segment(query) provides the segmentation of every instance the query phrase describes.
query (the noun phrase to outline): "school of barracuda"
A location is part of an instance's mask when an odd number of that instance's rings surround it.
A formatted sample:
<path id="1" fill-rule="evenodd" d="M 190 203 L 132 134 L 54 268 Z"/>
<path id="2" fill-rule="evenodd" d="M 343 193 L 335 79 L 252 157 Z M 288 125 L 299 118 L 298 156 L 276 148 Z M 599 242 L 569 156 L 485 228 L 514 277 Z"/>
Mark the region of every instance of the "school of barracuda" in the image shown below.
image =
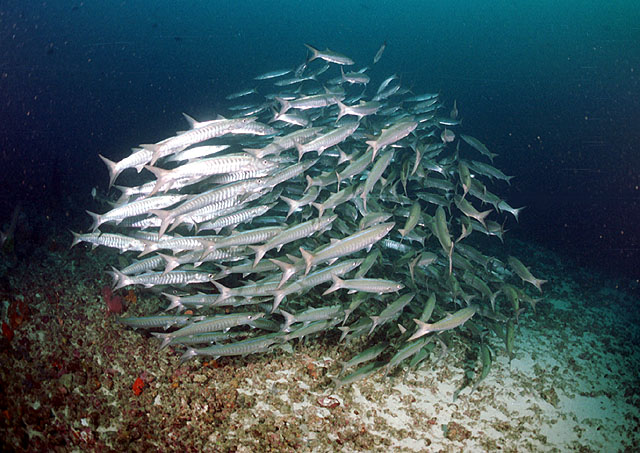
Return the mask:
<path id="1" fill-rule="evenodd" d="M 243 356 L 291 346 L 292 341 L 332 331 L 344 342 L 366 336 L 365 349 L 343 365 L 342 373 L 332 378 L 339 387 L 384 369 L 386 373 L 407 359 L 414 368 L 438 347 L 441 357 L 450 336 L 464 328 L 475 343 L 483 368 L 474 388 L 488 373 L 493 355 L 485 336 L 490 331 L 502 338 L 509 356 L 513 355 L 515 324 L 527 301 L 534 309 L 536 301 L 517 284 L 526 281 L 541 291 L 541 283 L 515 256 L 505 263 L 469 245 L 471 234 L 502 237 L 505 216 L 518 217 L 519 212 L 489 190 L 488 184 L 511 179 L 491 164 L 495 156 L 477 139 L 456 132 L 460 124 L 456 102 L 448 112 L 436 94 L 416 94 L 401 85 L 396 74 L 388 77 L 373 91 L 367 68 L 348 72 L 354 61 L 332 50 L 321 51 L 306 45 L 310 52 L 299 68 L 278 70 L 255 76 L 256 87 L 227 96 L 232 115 L 202 122 L 185 115 L 191 129 L 152 145 L 142 145 L 118 163 L 100 156 L 110 170 L 110 188 L 123 171 L 134 167 L 141 177 L 156 177 L 136 187 L 114 186 L 123 193 L 111 211 L 93 216 L 93 232 L 75 235 L 74 244 L 81 242 L 115 248 L 133 258 L 129 266 L 112 270 L 115 289 L 133 285 L 159 287 L 169 306 L 152 316 L 120 318 L 130 328 L 151 330 L 162 346 L 183 347 L 182 362 L 196 356 Z M 374 58 L 374 64 L 381 58 L 386 42 Z"/>

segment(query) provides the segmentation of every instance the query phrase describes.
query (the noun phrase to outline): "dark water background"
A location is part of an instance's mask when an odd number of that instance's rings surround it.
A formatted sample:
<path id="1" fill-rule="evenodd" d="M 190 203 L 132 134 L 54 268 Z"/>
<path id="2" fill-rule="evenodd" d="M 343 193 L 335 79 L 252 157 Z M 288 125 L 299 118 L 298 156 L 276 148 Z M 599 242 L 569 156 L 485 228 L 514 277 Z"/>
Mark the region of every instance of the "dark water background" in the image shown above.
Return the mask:
<path id="1" fill-rule="evenodd" d="M 159 141 L 186 127 L 181 111 L 205 120 L 225 111 L 227 93 L 253 86 L 252 78 L 260 72 L 297 65 L 306 57 L 304 42 L 350 55 L 359 67 L 368 65 L 382 42 L 388 41 L 387 51 L 372 71 L 371 93 L 388 74 L 396 73 L 416 92 L 440 92 L 448 107 L 456 98 L 465 133 L 478 137 L 500 156 L 495 165 L 515 177 L 511 185 L 494 188 L 514 206 L 526 205 L 518 225 L 511 221 L 509 235 L 548 246 L 585 264 L 636 278 L 640 277 L 640 8 L 636 1 L 438 1 L 157 1 L 49 1 L 1 0 L 0 5 L 0 224 L 8 221 L 14 205 L 19 201 L 42 237 L 65 226 L 86 231 L 91 221 L 82 211 L 90 205 L 91 187 L 107 188 L 108 176 L 98 152 L 116 161 L 126 156 L 134 145 Z"/>

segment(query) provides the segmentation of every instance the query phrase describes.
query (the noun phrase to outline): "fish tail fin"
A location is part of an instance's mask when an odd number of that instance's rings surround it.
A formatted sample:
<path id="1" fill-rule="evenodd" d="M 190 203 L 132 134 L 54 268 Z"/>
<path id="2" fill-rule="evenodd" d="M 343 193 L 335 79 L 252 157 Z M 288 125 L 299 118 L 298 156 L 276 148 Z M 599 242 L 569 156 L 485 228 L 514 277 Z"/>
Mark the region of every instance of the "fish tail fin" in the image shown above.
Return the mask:
<path id="1" fill-rule="evenodd" d="M 70 246 L 70 248 L 71 248 L 81 242 L 82 242 L 82 238 L 81 234 L 75 232 L 71 230 L 68 230 L 72 233 L 73 237 L 73 240 Z"/>
<path id="2" fill-rule="evenodd" d="M 200 125 L 200 123 L 192 117 L 189 115 L 183 112 L 182 114 L 189 124 L 189 125 L 191 129 L 198 128 Z"/>
<path id="3" fill-rule="evenodd" d="M 121 170 L 118 170 L 117 163 L 99 154 L 99 158 L 106 164 L 109 174 L 109 188 L 111 188 L 118 175 L 120 174 Z"/>
<path id="4" fill-rule="evenodd" d="M 126 275 L 116 268 L 112 266 L 112 271 L 107 272 L 112 275 L 114 279 L 113 290 L 114 291 L 128 285 L 132 283 L 131 279 Z"/>
<path id="5" fill-rule="evenodd" d="M 221 302 L 231 297 L 231 289 L 221 284 L 216 281 L 212 281 L 212 282 L 216 287 L 218 289 L 219 293 L 218 300 L 217 298 L 216 302 Z"/>
<path id="6" fill-rule="evenodd" d="M 170 232 L 174 230 L 183 223 L 190 222 L 187 226 L 190 231 L 191 231 L 191 229 L 195 227 L 196 231 L 196 235 L 197 234 L 198 228 L 197 224 L 194 223 L 192 219 L 187 216 L 185 218 L 185 215 L 181 215 L 174 218 L 168 230 Z"/>
<path id="7" fill-rule="evenodd" d="M 321 218 L 323 215 L 325 207 L 324 206 L 322 203 L 314 203 L 316 202 L 310 204 L 318 210 L 318 218 Z"/>
<path id="8" fill-rule="evenodd" d="M 342 103 L 342 102 L 338 100 L 337 103 L 339 110 L 339 112 L 336 121 L 337 122 L 344 116 L 346 115 L 346 105 Z M 342 72 L 343 78 L 344 76 L 344 72 Z M 341 69 L 342 71 L 342 66 Z"/>
<path id="9" fill-rule="evenodd" d="M 307 63 L 308 63 L 318 58 L 319 56 L 319 51 L 320 50 L 316 49 L 310 45 L 305 43 L 304 46 L 308 48 L 311 53 L 310 57 L 308 58 L 307 59 Z"/>
<path id="10" fill-rule="evenodd" d="M 170 303 L 170 304 L 165 310 L 165 311 L 169 311 L 175 308 L 178 308 L 179 313 L 180 312 L 185 308 L 183 304 L 182 305 L 180 296 L 175 295 L 167 293 L 161 293 L 161 294 L 169 299 Z"/>
<path id="11" fill-rule="evenodd" d="M 138 255 L 138 259 L 158 249 L 158 243 L 156 242 L 145 239 L 140 239 L 138 240 L 144 244 L 144 248 L 142 252 Z"/>
<path id="12" fill-rule="evenodd" d="M 173 337 L 171 333 L 151 332 L 151 334 L 155 337 L 159 338 L 163 341 L 162 342 L 159 347 L 160 351 L 161 350 L 167 347 L 170 343 Z"/>
<path id="13" fill-rule="evenodd" d="M 276 289 L 280 289 L 284 284 L 291 276 L 295 274 L 295 265 L 288 263 L 275 259 L 269 259 L 269 261 L 279 267 L 283 274 L 280 283 Z"/>
<path id="14" fill-rule="evenodd" d="M 281 109 L 279 113 L 278 111 L 278 115 L 282 115 L 288 111 L 291 107 L 291 105 L 289 101 L 283 98 L 279 97 L 275 97 L 275 98 L 281 105 Z"/>
<path id="15" fill-rule="evenodd" d="M 156 178 L 156 183 L 153 189 L 148 196 L 150 197 L 154 195 L 161 190 L 166 191 L 171 188 L 170 174 L 170 170 L 164 169 L 150 165 L 145 165 L 144 168 L 153 173 Z M 168 185 L 168 187 L 164 187 Z"/>
<path id="16" fill-rule="evenodd" d="M 202 253 L 200 256 L 199 261 L 202 262 L 212 253 L 217 250 L 216 242 L 214 241 L 204 239 L 200 239 L 199 241 L 202 247 Z"/>
<path id="17" fill-rule="evenodd" d="M 299 158 L 298 157 L 298 162 L 300 162 L 305 152 L 303 145 L 299 143 L 295 143 L 295 147 L 298 152 Z"/>
<path id="18" fill-rule="evenodd" d="M 284 292 L 281 290 L 276 290 L 272 292 L 274 297 L 273 306 L 271 310 L 271 313 L 275 312 L 275 311 L 283 300 L 284 300 L 285 296 Z"/>
<path id="19" fill-rule="evenodd" d="M 308 192 L 311 187 L 313 187 L 314 183 L 314 182 L 313 178 L 309 175 L 305 175 L 305 178 L 307 182 L 307 186 L 304 191 L 304 193 Z"/>
<path id="20" fill-rule="evenodd" d="M 339 342 L 342 342 L 346 337 L 351 330 L 352 329 L 348 326 L 341 326 L 337 328 L 342 332 L 340 337 Z"/>
<path id="21" fill-rule="evenodd" d="M 345 310 L 344 311 L 344 319 L 341 325 L 344 326 L 346 323 L 350 315 L 354 310 L 350 308 Z"/>
<path id="22" fill-rule="evenodd" d="M 300 246 L 300 251 L 305 262 L 305 276 L 307 275 L 313 263 L 314 255 L 310 252 L 307 251 L 301 247 Z"/>
<path id="23" fill-rule="evenodd" d="M 165 268 L 162 275 L 166 275 L 169 271 L 170 272 L 174 269 L 180 265 L 179 261 L 177 257 L 166 255 L 168 254 L 157 253 L 157 255 L 164 259 L 166 264 L 165 263 Z"/>
<path id="24" fill-rule="evenodd" d="M 350 156 L 345 153 L 340 147 L 336 145 L 337 150 L 338 148 L 339 153 L 339 157 L 337 165 L 339 165 L 344 162 L 350 161 L 351 160 Z M 338 183 L 340 182 L 340 178 L 338 174 Z"/>
<path id="25" fill-rule="evenodd" d="M 484 211 L 479 213 L 479 214 L 476 219 L 480 223 L 486 228 L 485 220 L 488 215 L 494 210 L 492 209 L 491 209 Z"/>
<path id="26" fill-rule="evenodd" d="M 255 246 L 249 245 L 249 248 L 253 250 L 255 252 L 255 256 L 253 264 L 253 266 L 251 267 L 255 268 L 262 258 L 263 258 L 267 251 L 266 247 L 264 245 L 260 246 Z"/>
<path id="27" fill-rule="evenodd" d="M 279 312 L 285 319 L 285 323 L 281 329 L 281 331 L 287 332 L 291 332 L 289 327 L 295 322 L 295 316 L 291 314 L 281 309 L 280 308 Z"/>
<path id="28" fill-rule="evenodd" d="M 333 274 L 331 276 L 333 283 L 326 291 L 322 293 L 323 296 L 331 293 L 339 289 L 343 288 L 344 284 L 344 280 L 341 279 L 337 276 Z"/>
<path id="29" fill-rule="evenodd" d="M 126 203 L 130 197 L 131 192 L 130 187 L 123 186 L 117 185 L 113 185 L 113 187 L 120 191 L 121 191 L 121 195 L 115 203 L 118 205 Z"/>
<path id="30" fill-rule="evenodd" d="M 534 279 L 534 286 L 538 289 L 541 294 L 542 292 L 542 287 L 541 289 L 542 284 L 549 282 L 547 281 L 549 280 L 538 279 Z"/>
<path id="31" fill-rule="evenodd" d="M 431 325 L 425 322 L 415 318 L 412 320 L 417 324 L 418 328 L 418 329 L 412 336 L 407 339 L 407 341 L 412 341 L 428 333 L 429 333 Z"/>
<path id="32" fill-rule="evenodd" d="M 185 362 L 198 355 L 197 351 L 193 348 L 187 348 L 187 351 L 182 355 L 180 360 L 180 364 L 182 364 Z"/>
<path id="33" fill-rule="evenodd" d="M 92 212 L 87 210 L 86 209 L 86 213 L 90 215 L 93 219 L 93 223 L 91 229 L 94 233 L 96 231 L 99 226 L 103 223 L 102 218 L 103 216 Z"/>
<path id="34" fill-rule="evenodd" d="M 157 217 L 161 220 L 161 224 L 158 233 L 158 238 L 162 237 L 166 231 L 168 227 L 173 220 L 173 218 L 170 211 L 165 210 L 161 210 L 150 210 L 149 212 Z"/>
<path id="35" fill-rule="evenodd" d="M 491 209 L 481 212 L 479 217 L 483 220 L 494 210 L 492 209 Z"/>
<path id="36" fill-rule="evenodd" d="M 378 326 L 380 319 L 380 317 L 378 316 L 370 316 L 370 318 L 372 321 L 372 325 L 368 335 L 371 335 L 374 329 Z"/>
<path id="37" fill-rule="evenodd" d="M 370 140 L 364 142 L 370 147 L 366 150 L 371 149 L 372 151 L 372 157 L 371 161 L 372 163 L 375 159 L 376 155 L 380 148 L 379 147 L 376 140 Z"/>
<path id="38" fill-rule="evenodd" d="M 160 145 L 156 144 L 143 144 L 139 146 L 144 150 L 151 151 L 153 154 L 151 160 L 149 161 L 149 165 L 154 165 L 157 160 L 161 157 L 160 154 Z"/>
<path id="39" fill-rule="evenodd" d="M 515 218 L 518 223 L 519 221 L 519 215 L 522 210 L 526 208 L 526 206 L 522 206 L 522 207 L 514 209 L 512 213 Z"/>
<path id="40" fill-rule="evenodd" d="M 342 387 L 343 385 L 339 378 L 334 376 L 330 378 L 334 386 L 334 391 L 336 391 Z"/>
<path id="41" fill-rule="evenodd" d="M 289 207 L 289 208 L 286 218 L 285 216 L 285 221 L 297 208 L 297 201 L 290 198 L 282 196 L 280 196 L 280 199 L 286 203 Z"/>

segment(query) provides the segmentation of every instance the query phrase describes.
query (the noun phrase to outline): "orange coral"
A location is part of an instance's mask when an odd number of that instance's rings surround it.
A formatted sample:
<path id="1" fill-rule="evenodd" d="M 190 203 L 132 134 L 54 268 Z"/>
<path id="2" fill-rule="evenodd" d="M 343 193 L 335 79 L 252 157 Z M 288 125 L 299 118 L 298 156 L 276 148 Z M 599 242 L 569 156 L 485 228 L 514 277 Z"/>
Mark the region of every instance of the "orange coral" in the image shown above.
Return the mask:
<path id="1" fill-rule="evenodd" d="M 15 329 L 21 325 L 26 319 L 28 308 L 26 304 L 22 301 L 14 301 L 9 305 L 7 313 L 7 317 L 9 322 L 9 326 L 13 329 Z"/>
<path id="2" fill-rule="evenodd" d="M 138 396 L 142 393 L 144 385 L 144 382 L 139 376 L 135 381 L 132 387 L 133 393 L 137 396 Z"/>
<path id="3" fill-rule="evenodd" d="M 5 337 L 9 341 L 11 341 L 14 335 L 14 333 L 10 326 L 5 322 L 2 322 L 2 332 Z"/>
<path id="4" fill-rule="evenodd" d="M 128 302 L 132 304 L 135 304 L 137 301 L 137 297 L 134 291 L 130 289 L 131 290 L 128 290 L 127 294 L 124 299 Z"/>
<path id="5" fill-rule="evenodd" d="M 306 365 L 307 372 L 311 378 L 316 379 L 318 379 L 318 372 L 316 367 L 314 363 L 310 362 Z"/>

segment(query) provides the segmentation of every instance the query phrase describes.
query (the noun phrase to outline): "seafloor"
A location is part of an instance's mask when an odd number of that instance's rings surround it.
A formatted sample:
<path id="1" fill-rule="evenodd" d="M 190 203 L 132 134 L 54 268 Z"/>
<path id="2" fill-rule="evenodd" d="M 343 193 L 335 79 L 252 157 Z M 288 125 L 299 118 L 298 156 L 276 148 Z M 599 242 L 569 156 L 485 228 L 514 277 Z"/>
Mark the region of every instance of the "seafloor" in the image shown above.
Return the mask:
<path id="1" fill-rule="evenodd" d="M 69 250 L 71 235 L 48 239 L 46 246 L 32 250 L 28 256 L 17 257 L 3 252 L 0 273 L 3 331 L 0 343 L 0 451 L 232 451 L 236 452 L 413 451 L 569 451 L 592 452 L 640 451 L 640 311 L 637 283 L 603 277 L 580 268 L 553 253 L 512 240 L 507 245 L 515 256 L 525 256 L 538 277 L 550 280 L 535 312 L 527 311 L 519 319 L 515 357 L 510 362 L 501 342 L 492 337 L 493 362 L 491 372 L 474 393 L 465 388 L 454 402 L 453 395 L 481 365 L 462 337 L 450 343 L 447 355 L 436 354 L 416 370 L 398 369 L 387 378 L 380 374 L 334 392 L 330 378 L 340 370 L 340 363 L 362 349 L 360 344 L 339 344 L 334 333 L 295 345 L 293 354 L 280 350 L 244 358 L 224 358 L 217 361 L 194 360 L 179 366 L 179 352 L 168 348 L 159 352 L 157 339 L 122 326 L 108 311 L 100 290 L 111 281 L 104 271 L 120 257 L 102 248 L 92 252 L 82 245 Z M 147 315 L 166 303 L 150 292 L 124 289 L 117 292 L 126 299 L 126 316 Z"/>

